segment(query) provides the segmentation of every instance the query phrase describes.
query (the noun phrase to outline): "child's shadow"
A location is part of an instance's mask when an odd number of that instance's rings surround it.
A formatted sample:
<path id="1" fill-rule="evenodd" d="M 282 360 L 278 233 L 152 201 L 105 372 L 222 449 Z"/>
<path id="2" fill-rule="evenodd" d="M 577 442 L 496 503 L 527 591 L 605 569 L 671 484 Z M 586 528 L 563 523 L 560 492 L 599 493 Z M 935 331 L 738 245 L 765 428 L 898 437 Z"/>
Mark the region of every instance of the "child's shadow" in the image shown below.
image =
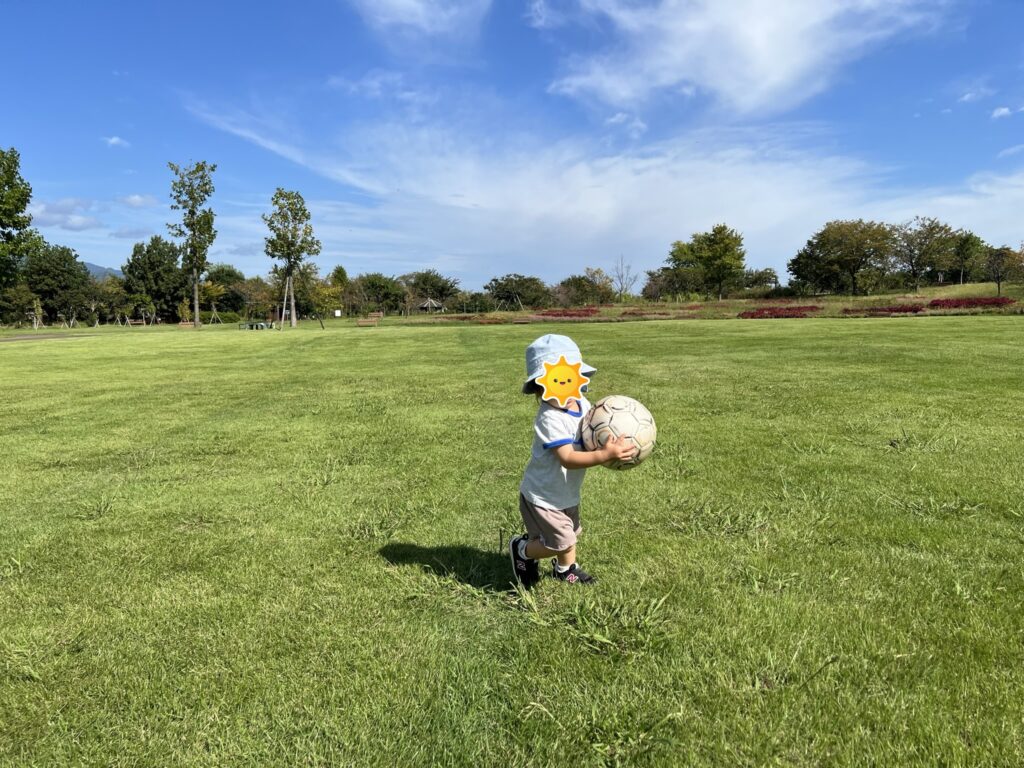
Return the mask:
<path id="1" fill-rule="evenodd" d="M 495 592 L 510 592 L 512 577 L 509 556 L 465 546 L 441 546 L 429 547 L 408 543 L 389 543 L 378 550 L 383 558 L 396 565 L 419 565 L 424 571 L 441 576 L 449 576 L 474 588 Z"/>

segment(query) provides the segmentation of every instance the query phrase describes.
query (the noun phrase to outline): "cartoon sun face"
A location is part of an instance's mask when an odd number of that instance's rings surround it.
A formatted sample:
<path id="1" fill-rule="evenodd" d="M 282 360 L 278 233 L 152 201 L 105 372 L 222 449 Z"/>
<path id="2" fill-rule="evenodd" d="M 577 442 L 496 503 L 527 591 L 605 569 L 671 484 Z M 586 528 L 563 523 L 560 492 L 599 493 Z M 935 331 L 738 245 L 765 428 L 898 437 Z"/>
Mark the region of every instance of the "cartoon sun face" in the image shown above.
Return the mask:
<path id="1" fill-rule="evenodd" d="M 580 399 L 582 395 L 582 387 L 591 380 L 580 372 L 581 361 L 570 365 L 562 355 L 556 364 L 544 363 L 545 371 L 544 375 L 534 380 L 543 388 L 543 400 L 556 399 L 562 408 L 567 408 L 570 399 Z"/>

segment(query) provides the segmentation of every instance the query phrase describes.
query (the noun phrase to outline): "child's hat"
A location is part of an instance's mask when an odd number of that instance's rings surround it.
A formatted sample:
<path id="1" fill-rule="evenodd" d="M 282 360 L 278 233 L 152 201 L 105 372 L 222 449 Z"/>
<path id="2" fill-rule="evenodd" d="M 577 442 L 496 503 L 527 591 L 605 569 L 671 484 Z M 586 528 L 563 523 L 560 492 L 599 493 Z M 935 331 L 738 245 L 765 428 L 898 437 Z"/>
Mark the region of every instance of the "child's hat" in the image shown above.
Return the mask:
<path id="1" fill-rule="evenodd" d="M 545 372 L 544 363 L 555 364 L 564 356 L 568 364 L 581 363 L 580 373 L 588 376 L 598 370 L 583 362 L 580 350 L 574 341 L 567 336 L 552 334 L 546 334 L 533 342 L 526 348 L 526 363 L 527 379 L 522 388 L 523 393 L 527 394 L 531 391 L 530 386 L 537 377 L 543 376 Z"/>

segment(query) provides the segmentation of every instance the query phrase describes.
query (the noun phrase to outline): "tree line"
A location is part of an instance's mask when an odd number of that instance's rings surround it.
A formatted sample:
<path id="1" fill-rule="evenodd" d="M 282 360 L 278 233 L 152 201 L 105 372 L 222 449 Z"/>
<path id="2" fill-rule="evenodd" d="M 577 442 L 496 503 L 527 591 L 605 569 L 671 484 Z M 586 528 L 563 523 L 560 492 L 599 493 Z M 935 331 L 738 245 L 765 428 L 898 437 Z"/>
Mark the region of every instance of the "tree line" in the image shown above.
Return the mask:
<path id="1" fill-rule="evenodd" d="M 202 161 L 183 166 L 171 162 L 171 207 L 181 218 L 167 225 L 169 239 L 159 236 L 135 244 L 122 269 L 123 277 L 93 278 L 72 248 L 48 243 L 30 224 L 31 187 L 20 174 L 20 157 L 14 148 L 0 151 L 0 322 L 88 323 L 133 321 L 202 323 L 217 319 L 288 317 L 293 325 L 299 317 L 319 317 L 336 308 L 354 316 L 371 311 L 404 312 L 441 305 L 450 311 L 474 312 L 604 304 L 631 299 L 639 277 L 621 254 L 611 271 L 590 267 L 551 286 L 538 277 L 513 273 L 491 278 L 480 292 L 462 290 L 457 279 L 429 269 L 393 277 L 376 271 L 350 278 L 342 265 L 323 277 L 312 259 L 321 252 L 304 199 L 298 192 L 277 188 L 262 218 L 268 229 L 263 248 L 273 265 L 266 277 L 248 277 L 229 263 L 210 263 L 207 255 L 217 236 L 214 211 L 206 204 L 214 191 L 216 165 Z M 1024 254 L 1007 246 L 993 247 L 974 234 L 929 217 L 895 225 L 863 220 L 832 221 L 824 225 L 788 263 L 789 283 L 783 288 L 775 270 L 747 268 L 742 234 L 722 223 L 671 245 L 664 266 L 647 272 L 640 297 L 652 301 L 816 293 L 874 293 L 945 282 L 994 281 L 1000 294 L 1003 282 L 1024 275 Z"/>
<path id="2" fill-rule="evenodd" d="M 726 295 L 748 295 L 872 294 L 954 282 L 995 282 L 1000 295 L 1004 281 L 1024 278 L 1024 245 L 1017 250 L 1005 245 L 991 246 L 970 230 L 955 230 L 938 219 L 920 216 L 897 225 L 865 220 L 837 220 L 826 223 L 786 265 L 790 279 L 783 289 L 774 270 L 746 269 L 742 234 L 720 223 L 709 232 L 696 233 L 686 242 L 674 242 L 664 267 L 648 272 L 642 295 L 649 300 L 676 299 L 698 296 L 722 298 Z"/>

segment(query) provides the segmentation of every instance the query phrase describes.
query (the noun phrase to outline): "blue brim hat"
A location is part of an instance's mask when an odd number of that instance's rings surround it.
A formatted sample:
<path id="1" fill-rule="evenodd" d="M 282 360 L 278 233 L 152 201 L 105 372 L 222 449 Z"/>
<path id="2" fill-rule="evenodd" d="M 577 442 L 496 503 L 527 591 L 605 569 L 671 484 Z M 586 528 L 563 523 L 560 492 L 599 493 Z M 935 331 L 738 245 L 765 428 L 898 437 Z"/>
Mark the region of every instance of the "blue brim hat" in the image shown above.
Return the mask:
<path id="1" fill-rule="evenodd" d="M 548 334 L 537 339 L 526 348 L 526 366 L 527 378 L 522 388 L 523 394 L 529 394 L 534 381 L 545 373 L 544 363 L 555 365 L 563 356 L 569 364 L 581 363 L 580 373 L 588 376 L 597 370 L 583 361 L 580 350 L 574 341 L 567 336 L 552 334 Z"/>

